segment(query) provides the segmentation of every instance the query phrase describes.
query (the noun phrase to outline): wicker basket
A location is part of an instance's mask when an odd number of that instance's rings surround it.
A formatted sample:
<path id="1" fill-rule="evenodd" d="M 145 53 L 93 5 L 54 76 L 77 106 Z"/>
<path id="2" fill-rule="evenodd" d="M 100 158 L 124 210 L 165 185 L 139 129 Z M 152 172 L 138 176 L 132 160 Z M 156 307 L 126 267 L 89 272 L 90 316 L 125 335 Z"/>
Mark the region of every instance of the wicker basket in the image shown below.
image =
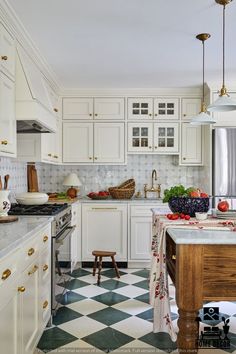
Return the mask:
<path id="1" fill-rule="evenodd" d="M 129 189 L 123 188 L 115 187 L 111 187 L 108 189 L 110 194 L 113 199 L 128 199 L 132 198 L 133 195 L 135 191 L 135 188 L 127 188 Z"/>
<path id="2" fill-rule="evenodd" d="M 133 179 L 129 179 L 127 180 L 118 186 L 117 188 L 122 189 L 135 189 L 135 180 Z"/>

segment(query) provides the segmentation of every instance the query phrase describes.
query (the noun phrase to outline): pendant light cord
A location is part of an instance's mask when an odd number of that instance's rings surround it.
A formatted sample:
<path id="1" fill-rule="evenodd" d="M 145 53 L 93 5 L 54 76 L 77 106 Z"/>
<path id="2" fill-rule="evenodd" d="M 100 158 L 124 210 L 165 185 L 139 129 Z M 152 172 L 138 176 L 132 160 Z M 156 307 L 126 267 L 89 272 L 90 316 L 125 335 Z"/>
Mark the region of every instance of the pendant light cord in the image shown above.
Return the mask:
<path id="1" fill-rule="evenodd" d="M 223 88 L 225 88 L 225 11 L 226 7 L 224 4 L 223 9 Z"/>
<path id="2" fill-rule="evenodd" d="M 202 97 L 203 95 L 202 100 L 202 104 L 204 104 L 205 100 L 204 102 L 205 98 L 205 89 L 204 85 L 205 81 L 205 48 L 204 41 L 202 41 L 203 47 L 203 82 Z"/>

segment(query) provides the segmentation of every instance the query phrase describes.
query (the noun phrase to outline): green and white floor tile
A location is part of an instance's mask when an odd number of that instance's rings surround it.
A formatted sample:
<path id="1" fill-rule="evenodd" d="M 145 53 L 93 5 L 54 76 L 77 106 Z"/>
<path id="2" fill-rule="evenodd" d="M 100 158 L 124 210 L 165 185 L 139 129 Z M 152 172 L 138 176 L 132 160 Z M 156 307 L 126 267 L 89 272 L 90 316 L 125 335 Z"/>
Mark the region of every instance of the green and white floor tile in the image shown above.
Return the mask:
<path id="1" fill-rule="evenodd" d="M 68 291 L 66 296 L 62 299 L 60 307 L 53 321 L 53 326 L 45 330 L 39 342 L 38 347 L 35 353 L 76 353 L 103 352 L 107 353 L 112 351 L 116 353 L 120 352 L 171 353 L 177 353 L 176 344 L 172 342 L 167 334 L 156 334 L 152 333 L 153 323 L 153 310 L 149 304 L 148 279 L 149 273 L 147 269 L 120 269 L 121 278 L 117 279 L 113 269 L 103 269 L 100 287 L 96 286 L 96 277 L 92 277 L 92 269 L 85 269 L 77 269 L 71 273 L 67 286 Z M 220 306 L 220 311 L 226 317 L 230 317 L 231 349 L 226 352 L 236 353 L 236 303 L 223 302 L 225 303 L 211 303 L 211 306 Z M 177 307 L 175 301 L 175 288 L 170 284 L 171 309 L 173 324 L 177 331 Z M 225 354 L 224 350 L 212 349 L 213 354 Z M 209 350 L 199 350 L 199 354 L 209 353 Z M 204 323 L 199 324 L 202 328 Z"/>

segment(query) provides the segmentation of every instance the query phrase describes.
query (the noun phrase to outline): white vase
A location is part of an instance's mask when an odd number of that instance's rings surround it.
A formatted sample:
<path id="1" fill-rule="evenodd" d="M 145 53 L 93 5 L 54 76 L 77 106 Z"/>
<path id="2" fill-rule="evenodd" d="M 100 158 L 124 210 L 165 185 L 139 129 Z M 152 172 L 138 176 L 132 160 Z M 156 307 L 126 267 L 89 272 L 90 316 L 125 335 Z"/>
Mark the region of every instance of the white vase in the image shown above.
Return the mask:
<path id="1" fill-rule="evenodd" d="M 10 210 L 11 204 L 8 198 L 10 191 L 8 190 L 0 190 L 0 217 L 3 217 L 8 215 L 8 211 Z"/>

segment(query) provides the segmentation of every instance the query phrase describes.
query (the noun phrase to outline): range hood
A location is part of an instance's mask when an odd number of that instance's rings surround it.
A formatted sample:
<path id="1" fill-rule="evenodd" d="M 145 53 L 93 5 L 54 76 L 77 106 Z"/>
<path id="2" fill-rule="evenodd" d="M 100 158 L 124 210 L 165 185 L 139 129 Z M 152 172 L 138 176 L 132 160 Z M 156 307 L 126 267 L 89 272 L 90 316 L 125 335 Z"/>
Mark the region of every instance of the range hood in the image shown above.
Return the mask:
<path id="1" fill-rule="evenodd" d="M 50 100 L 50 96 L 48 92 L 44 77 L 38 68 L 19 45 L 17 49 L 16 68 L 16 109 L 17 131 L 19 133 L 52 133 L 56 132 L 56 118 L 54 114 L 52 103 Z"/>

